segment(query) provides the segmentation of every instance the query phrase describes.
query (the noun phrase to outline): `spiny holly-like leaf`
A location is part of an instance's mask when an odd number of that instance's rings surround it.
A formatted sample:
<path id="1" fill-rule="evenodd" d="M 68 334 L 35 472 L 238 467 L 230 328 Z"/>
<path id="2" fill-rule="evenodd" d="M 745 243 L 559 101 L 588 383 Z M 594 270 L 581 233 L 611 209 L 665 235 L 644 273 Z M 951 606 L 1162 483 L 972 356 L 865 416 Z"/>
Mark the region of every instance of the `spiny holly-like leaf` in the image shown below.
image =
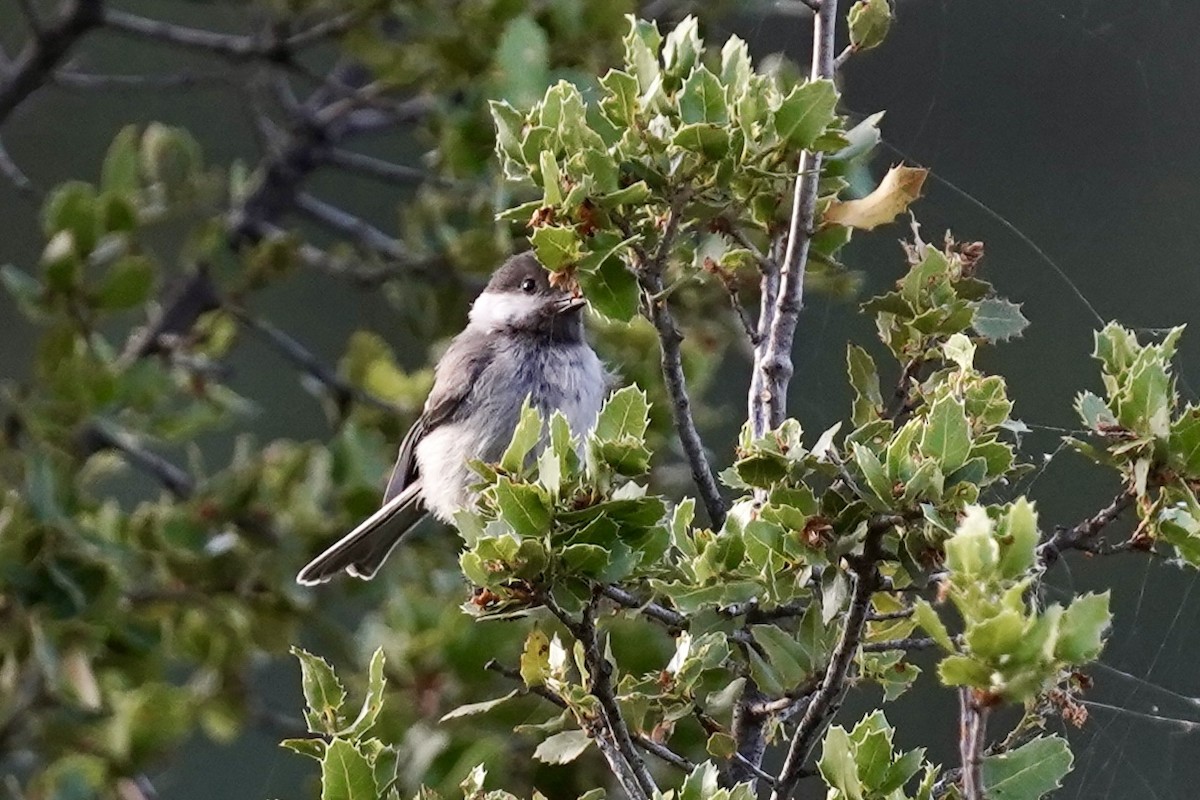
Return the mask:
<path id="1" fill-rule="evenodd" d="M 593 436 L 597 439 L 604 441 L 615 441 L 628 436 L 639 438 L 644 437 L 648 424 L 649 403 L 645 394 L 638 386 L 628 386 L 617 391 L 607 400 L 598 417 Z"/>
<path id="2" fill-rule="evenodd" d="M 942 622 L 935 609 L 924 598 L 919 598 L 914 601 L 913 608 L 913 620 L 930 635 L 939 646 L 948 651 L 952 652 L 956 650 L 946 627 Z"/>
<path id="3" fill-rule="evenodd" d="M 929 170 L 898 165 L 892 167 L 874 191 L 860 199 L 845 201 L 834 201 L 824 215 L 824 221 L 859 229 L 868 230 L 891 222 L 906 210 L 919 197 Z"/>
<path id="4" fill-rule="evenodd" d="M 729 120 L 724 88 L 718 78 L 705 67 L 701 66 L 694 70 L 684 83 L 678 98 L 680 110 L 680 118 L 684 124 L 707 123 L 722 125 L 727 124 Z"/>
<path id="5" fill-rule="evenodd" d="M 546 634 L 538 627 L 534 627 L 527 636 L 520 660 L 520 673 L 524 682 L 527 687 L 541 686 L 549 675 L 549 657 L 550 641 Z"/>
<path id="6" fill-rule="evenodd" d="M 515 484 L 503 476 L 496 485 L 495 490 L 497 502 L 504 520 L 520 535 L 534 537 L 546 534 L 552 514 L 540 487 L 523 484 Z"/>
<path id="7" fill-rule="evenodd" d="M 549 225 L 537 228 L 530 237 L 539 261 L 550 270 L 557 271 L 576 262 L 580 255 L 580 240 L 572 227 Z"/>
<path id="8" fill-rule="evenodd" d="M 1073 757 L 1066 741 L 1057 735 L 1038 738 L 1010 752 L 985 758 L 982 766 L 984 789 L 989 800 L 1038 800 L 1061 785 L 1061 779 L 1072 769 Z"/>
<path id="9" fill-rule="evenodd" d="M 926 428 L 921 440 L 920 449 L 923 454 L 935 459 L 944 473 L 948 474 L 964 464 L 970 452 L 971 442 L 969 425 L 963 405 L 960 401 L 950 396 L 946 395 L 936 401 L 930 411 Z"/>
<path id="10" fill-rule="evenodd" d="M 848 13 L 848 23 L 851 45 L 856 50 L 865 50 L 873 48 L 882 43 L 890 27 L 891 21 L 891 13 L 888 0 L 857 0 Z"/>
<path id="11" fill-rule="evenodd" d="M 1021 312 L 1021 306 L 1002 298 L 988 298 L 975 303 L 972 326 L 977 333 L 992 342 L 1008 340 L 1021 334 L 1030 322 Z"/>
<path id="12" fill-rule="evenodd" d="M 730 140 L 728 132 L 723 128 L 713 124 L 701 122 L 682 126 L 672 139 L 672 144 L 692 152 L 699 153 L 710 158 L 720 158 L 728 154 Z"/>
<path id="13" fill-rule="evenodd" d="M 541 439 L 543 431 L 543 421 L 538 410 L 532 407 L 527 396 L 522 403 L 519 420 L 509 444 L 499 462 L 500 467 L 507 472 L 516 474 L 521 471 L 529 454 Z"/>
<path id="14" fill-rule="evenodd" d="M 337 729 L 337 716 L 346 698 L 346 691 L 329 663 L 324 659 L 297 647 L 292 647 L 291 652 L 300 660 L 302 672 L 302 687 L 308 709 L 306 716 L 311 731 L 315 733 L 330 733 Z"/>
<path id="15" fill-rule="evenodd" d="M 809 81 L 793 89 L 775 112 L 774 121 L 776 132 L 789 146 L 798 149 L 810 149 L 817 139 L 834 120 L 837 100 L 837 91 L 831 80 Z"/>
<path id="16" fill-rule="evenodd" d="M 336 737 L 330 744 L 322 761 L 321 800 L 379 800 L 379 790 L 372 767 L 366 757 L 350 742 Z"/>
<path id="17" fill-rule="evenodd" d="M 855 392 L 855 398 L 853 403 L 852 420 L 855 426 L 861 426 L 878 418 L 883 409 L 883 399 L 881 394 L 879 377 L 874 360 L 866 350 L 856 344 L 849 344 L 847 350 L 847 367 L 851 385 Z"/>
<path id="18" fill-rule="evenodd" d="M 386 684 L 384 669 L 386 659 L 382 648 L 377 648 L 373 655 L 369 665 L 367 694 L 358 716 L 352 724 L 338 735 L 356 742 L 373 727 L 383 707 L 383 695 Z"/>
<path id="19" fill-rule="evenodd" d="M 615 255 L 607 258 L 592 270 L 579 269 L 576 274 L 583 293 L 594 310 L 606 317 L 619 321 L 628 322 L 636 315 L 638 307 L 639 290 L 636 278 L 625 266 L 621 259 Z"/>
<path id="20" fill-rule="evenodd" d="M 824 740 L 822 752 L 818 765 L 821 775 L 830 787 L 839 791 L 848 800 L 863 800 L 863 786 L 858 774 L 858 768 L 853 751 L 853 743 L 847 731 L 840 726 L 834 726 L 829 729 Z"/>
<path id="21" fill-rule="evenodd" d="M 592 739 L 582 730 L 567 730 L 551 736 L 542 742 L 535 750 L 534 756 L 537 760 L 550 764 L 567 764 L 579 757 L 591 744 Z"/>
<path id="22" fill-rule="evenodd" d="M 1172 425 L 1169 441 L 1170 458 L 1183 475 L 1190 477 L 1200 477 L 1200 407 L 1189 407 L 1181 417 Z"/>
<path id="23" fill-rule="evenodd" d="M 1111 623 L 1109 608 L 1110 593 L 1106 592 L 1099 594 L 1087 594 L 1073 600 L 1062 616 L 1059 637 L 1055 645 L 1055 657 L 1068 664 L 1075 665 L 1085 664 L 1097 658 L 1103 646 L 1103 635 Z"/>

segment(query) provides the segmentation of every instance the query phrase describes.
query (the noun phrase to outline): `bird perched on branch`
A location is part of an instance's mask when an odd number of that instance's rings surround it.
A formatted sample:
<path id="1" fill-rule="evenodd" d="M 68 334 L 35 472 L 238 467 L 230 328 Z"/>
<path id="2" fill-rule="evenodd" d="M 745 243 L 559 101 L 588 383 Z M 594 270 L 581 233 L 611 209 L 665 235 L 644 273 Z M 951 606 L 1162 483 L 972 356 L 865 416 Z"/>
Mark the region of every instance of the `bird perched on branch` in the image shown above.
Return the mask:
<path id="1" fill-rule="evenodd" d="M 525 398 L 548 419 L 554 411 L 562 411 L 575 435 L 583 435 L 593 427 L 607 387 L 607 373 L 584 337 L 582 312 L 585 300 L 552 284 L 549 274 L 531 253 L 511 257 L 494 274 L 471 308 L 468 325 L 452 342 L 435 369 L 434 385 L 421 414 L 403 439 L 381 508 L 301 570 L 297 582 L 308 585 L 324 582 L 343 571 L 362 579 L 371 579 L 389 554 L 428 512 L 444 522 L 452 522 L 454 514 L 474 501 L 470 487 L 479 480 L 467 465 L 468 459 L 497 462 L 512 438 Z"/>

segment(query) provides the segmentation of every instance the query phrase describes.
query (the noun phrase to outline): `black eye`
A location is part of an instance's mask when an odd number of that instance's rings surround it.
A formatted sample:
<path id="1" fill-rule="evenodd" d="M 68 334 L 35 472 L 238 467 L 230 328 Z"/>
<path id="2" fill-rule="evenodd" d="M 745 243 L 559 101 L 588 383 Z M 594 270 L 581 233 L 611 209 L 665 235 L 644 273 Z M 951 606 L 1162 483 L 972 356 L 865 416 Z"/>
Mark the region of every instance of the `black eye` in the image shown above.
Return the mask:
<path id="1" fill-rule="evenodd" d="M 532 294 L 537 290 L 537 284 L 535 280 L 531 278 L 526 278 L 521 282 L 520 287 L 525 293 Z"/>

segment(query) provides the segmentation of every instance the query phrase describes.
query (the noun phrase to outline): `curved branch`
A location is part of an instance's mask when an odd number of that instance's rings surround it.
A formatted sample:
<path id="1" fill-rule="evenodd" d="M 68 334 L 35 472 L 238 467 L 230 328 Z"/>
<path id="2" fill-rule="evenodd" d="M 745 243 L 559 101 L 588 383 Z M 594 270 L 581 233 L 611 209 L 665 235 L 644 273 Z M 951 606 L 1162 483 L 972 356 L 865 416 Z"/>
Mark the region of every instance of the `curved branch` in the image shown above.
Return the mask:
<path id="1" fill-rule="evenodd" d="M 103 22 L 103 0 L 65 0 L 60 7 L 55 21 L 47 27 L 35 26 L 33 36 L 6 71 L 0 85 L 0 125 L 4 122 L 16 107 L 51 78 L 56 67 L 66 56 L 77 40 Z"/>

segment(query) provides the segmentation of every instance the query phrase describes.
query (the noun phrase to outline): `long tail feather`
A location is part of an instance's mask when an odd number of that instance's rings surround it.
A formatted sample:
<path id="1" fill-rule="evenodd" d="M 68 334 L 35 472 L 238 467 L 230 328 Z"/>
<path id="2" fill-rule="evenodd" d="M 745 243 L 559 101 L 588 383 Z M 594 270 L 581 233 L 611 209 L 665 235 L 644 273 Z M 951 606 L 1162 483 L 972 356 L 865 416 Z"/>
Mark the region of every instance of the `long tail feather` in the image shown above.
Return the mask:
<path id="1" fill-rule="evenodd" d="M 426 514 L 421 499 L 421 483 L 417 481 L 386 503 L 376 512 L 305 566 L 297 576 L 297 582 L 303 585 L 313 585 L 325 582 L 343 571 L 364 580 L 371 580 L 392 551 Z"/>

